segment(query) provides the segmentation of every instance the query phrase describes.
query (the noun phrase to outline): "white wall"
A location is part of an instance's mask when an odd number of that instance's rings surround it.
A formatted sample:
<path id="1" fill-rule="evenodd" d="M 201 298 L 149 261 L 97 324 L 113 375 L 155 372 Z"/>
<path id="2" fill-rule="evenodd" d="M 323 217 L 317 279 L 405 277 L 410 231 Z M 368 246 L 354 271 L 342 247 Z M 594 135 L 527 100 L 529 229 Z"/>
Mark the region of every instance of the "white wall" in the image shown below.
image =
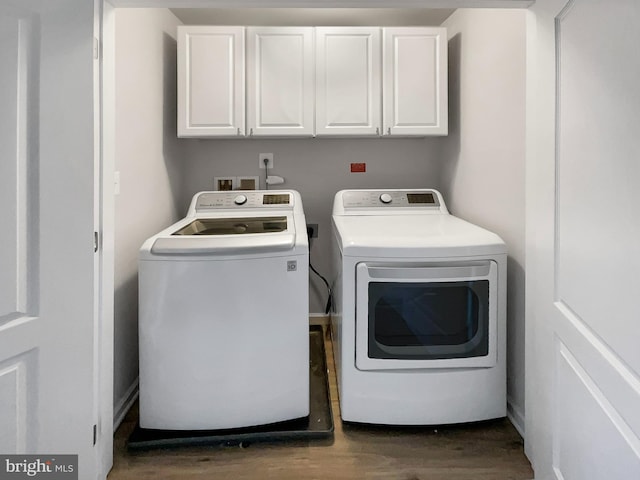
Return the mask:
<path id="1" fill-rule="evenodd" d="M 264 188 L 264 171 L 258 168 L 258 153 L 274 153 L 274 170 L 269 172 L 284 177 L 287 183 L 278 187 L 294 189 L 301 192 L 307 223 L 319 223 L 319 235 L 312 243 L 311 262 L 330 282 L 333 277 L 330 266 L 331 210 L 335 193 L 341 189 L 354 188 L 400 188 L 437 187 L 440 168 L 437 152 L 437 139 L 321 139 L 242 140 L 189 140 L 188 154 L 184 161 L 186 170 L 185 195 L 182 203 L 185 214 L 191 196 L 200 190 L 213 189 L 213 176 L 262 175 L 260 187 Z M 310 296 L 310 313 L 323 313 L 326 301 L 326 287 L 311 273 Z M 367 173 L 350 173 L 350 162 L 366 162 Z"/>
<path id="2" fill-rule="evenodd" d="M 522 433 L 524 424 L 524 373 L 525 206 L 525 12 L 518 10 L 499 10 L 463 9 L 456 12 L 442 24 L 448 28 L 449 41 L 450 135 L 442 140 L 442 189 L 452 213 L 499 234 L 508 245 L 508 314 L 508 390 L 510 415 Z"/>
<path id="3" fill-rule="evenodd" d="M 145 239 L 178 219 L 182 214 L 183 155 L 176 134 L 176 51 L 175 30 L 180 21 L 167 9 L 117 9 L 116 14 L 115 36 L 116 40 L 115 68 L 116 72 L 115 170 L 120 172 L 121 192 L 115 199 L 115 253 L 114 398 L 116 419 L 122 414 L 137 384 L 138 368 L 138 344 L 137 315 L 138 311 L 137 264 L 138 249 Z"/>

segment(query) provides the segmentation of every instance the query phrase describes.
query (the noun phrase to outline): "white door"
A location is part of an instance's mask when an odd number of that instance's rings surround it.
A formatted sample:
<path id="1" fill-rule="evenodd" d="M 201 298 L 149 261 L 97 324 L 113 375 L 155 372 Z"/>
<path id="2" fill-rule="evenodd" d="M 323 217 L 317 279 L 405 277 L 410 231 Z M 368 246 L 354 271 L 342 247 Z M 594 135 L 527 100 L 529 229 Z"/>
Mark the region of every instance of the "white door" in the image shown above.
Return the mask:
<path id="1" fill-rule="evenodd" d="M 0 196 L 0 390 L 0 449 L 1 453 L 78 454 L 80 478 L 95 478 L 109 466 L 100 464 L 100 441 L 112 437 L 112 418 L 99 419 L 96 320 L 96 278 L 98 255 L 94 254 L 95 196 L 95 151 L 94 90 L 98 61 L 94 57 L 94 4 L 85 0 L 54 1 L 16 0 L 0 4 Z"/>
<path id="2" fill-rule="evenodd" d="M 316 47 L 316 134 L 333 136 L 346 135 L 379 135 L 381 126 L 381 30 L 377 27 L 319 27 L 315 29 Z"/>
<path id="3" fill-rule="evenodd" d="M 640 76 L 640 4 L 635 0 L 538 0 L 532 8 L 531 27 L 528 120 L 529 127 L 527 239 L 527 302 L 526 451 L 532 461 L 537 479 L 587 480 L 640 478 L 640 220 L 640 91 L 638 80 Z"/>
<path id="4" fill-rule="evenodd" d="M 384 135 L 446 135 L 448 131 L 447 36 L 445 28 L 394 27 L 383 29 L 383 117 Z"/>
<path id="5" fill-rule="evenodd" d="M 234 136 L 245 135 L 245 60 L 244 27 L 180 26 L 177 33 L 178 107 L 178 136 L 184 137 L 201 136 Z"/>
<path id="6" fill-rule="evenodd" d="M 249 135 L 262 136 L 313 136 L 314 106 L 313 66 L 314 64 L 312 27 L 248 27 L 247 32 L 247 119 Z"/>

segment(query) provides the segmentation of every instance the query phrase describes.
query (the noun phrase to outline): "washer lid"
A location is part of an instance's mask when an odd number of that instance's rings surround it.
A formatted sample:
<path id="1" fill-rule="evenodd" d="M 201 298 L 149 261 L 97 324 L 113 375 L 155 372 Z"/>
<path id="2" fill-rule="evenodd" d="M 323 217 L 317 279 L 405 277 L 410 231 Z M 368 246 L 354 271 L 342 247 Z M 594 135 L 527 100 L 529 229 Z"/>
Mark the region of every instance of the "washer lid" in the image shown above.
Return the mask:
<path id="1" fill-rule="evenodd" d="M 292 211 L 281 215 L 254 215 L 243 217 L 231 214 L 209 215 L 194 218 L 186 217 L 146 241 L 141 248 L 141 256 L 172 255 L 203 255 L 212 256 L 292 251 L 296 246 L 296 231 Z"/>
<path id="2" fill-rule="evenodd" d="M 149 252 L 153 255 L 224 255 L 247 254 L 279 252 L 292 250 L 295 245 L 295 234 L 289 233 L 264 237 L 258 243 L 247 236 L 193 236 L 171 237 L 159 237 L 153 243 Z"/>
<path id="3" fill-rule="evenodd" d="M 506 254 L 506 245 L 498 235 L 449 214 L 437 215 L 389 215 L 367 216 L 333 216 L 333 222 L 340 248 L 344 256 L 382 257 L 417 257 L 471 256 L 501 254 Z"/>
<path id="4" fill-rule="evenodd" d="M 272 216 L 268 217 L 243 217 L 221 218 L 198 218 L 171 234 L 176 236 L 203 236 L 232 235 L 253 234 L 257 233 L 264 234 L 268 234 L 279 233 L 287 230 L 287 216 Z"/>

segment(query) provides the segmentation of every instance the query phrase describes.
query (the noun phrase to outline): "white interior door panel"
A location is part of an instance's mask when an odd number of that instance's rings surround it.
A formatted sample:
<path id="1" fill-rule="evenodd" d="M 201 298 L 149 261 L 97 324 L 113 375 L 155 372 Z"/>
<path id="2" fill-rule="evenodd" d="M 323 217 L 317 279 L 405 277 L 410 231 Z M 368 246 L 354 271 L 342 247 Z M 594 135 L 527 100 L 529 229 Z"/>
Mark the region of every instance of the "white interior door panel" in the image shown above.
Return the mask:
<path id="1" fill-rule="evenodd" d="M 530 148 L 528 229 L 531 233 L 528 257 L 528 304 L 527 447 L 537 478 L 584 480 L 614 478 L 640 478 L 640 352 L 636 344 L 640 336 L 639 271 L 640 265 L 640 218 L 635 209 L 640 203 L 640 177 L 638 133 L 640 129 L 640 93 L 636 85 L 640 72 L 640 58 L 636 52 L 640 34 L 635 26 L 640 19 L 640 5 L 632 0 L 609 2 L 602 0 L 546 1 L 532 7 L 537 16 L 536 48 L 531 50 L 536 63 L 539 82 L 530 114 L 535 116 L 538 144 Z"/>
<path id="2" fill-rule="evenodd" d="M 99 473 L 97 440 L 103 431 L 98 412 L 98 374 L 96 326 L 98 265 L 94 251 L 95 210 L 96 138 L 95 107 L 98 59 L 94 57 L 95 13 L 93 1 L 70 0 L 65 2 L 6 2 L 0 5 L 0 194 L 0 351 L 0 451 L 4 454 L 78 454 L 81 478 L 96 478 Z"/>

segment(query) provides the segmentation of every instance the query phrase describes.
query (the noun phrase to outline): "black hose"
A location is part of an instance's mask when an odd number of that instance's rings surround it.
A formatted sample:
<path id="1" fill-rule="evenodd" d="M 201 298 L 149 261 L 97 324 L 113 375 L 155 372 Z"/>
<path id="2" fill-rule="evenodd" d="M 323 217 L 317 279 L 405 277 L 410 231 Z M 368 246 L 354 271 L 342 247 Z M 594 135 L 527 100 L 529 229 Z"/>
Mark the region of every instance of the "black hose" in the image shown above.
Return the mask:
<path id="1" fill-rule="evenodd" d="M 314 273 L 323 281 L 327 288 L 328 293 L 327 302 L 325 308 L 325 315 L 329 313 L 331 309 L 332 303 L 332 291 L 330 286 L 328 282 L 325 277 L 321 275 L 311 263 L 311 256 L 309 251 L 309 267 L 312 271 Z M 308 240 L 309 244 L 309 250 L 311 250 L 312 241 L 311 240 L 312 229 L 309 227 L 307 227 Z"/>

